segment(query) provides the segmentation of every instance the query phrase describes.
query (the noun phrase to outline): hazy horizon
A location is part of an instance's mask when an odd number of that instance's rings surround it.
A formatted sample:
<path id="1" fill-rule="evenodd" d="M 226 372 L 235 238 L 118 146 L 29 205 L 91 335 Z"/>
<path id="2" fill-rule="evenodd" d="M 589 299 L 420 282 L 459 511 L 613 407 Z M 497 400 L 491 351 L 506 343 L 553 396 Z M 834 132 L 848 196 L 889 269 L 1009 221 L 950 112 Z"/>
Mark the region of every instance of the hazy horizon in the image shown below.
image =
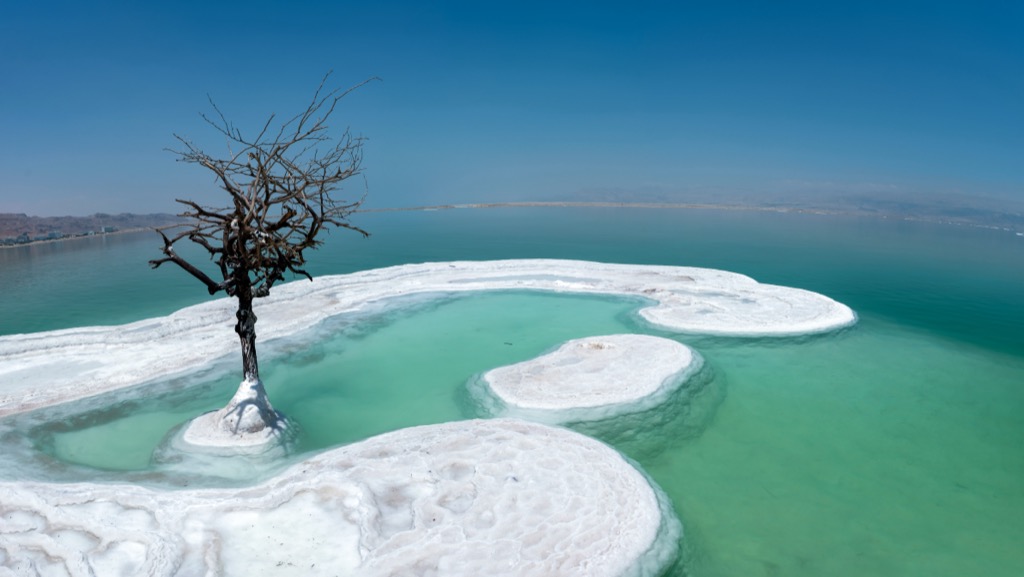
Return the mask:
<path id="1" fill-rule="evenodd" d="M 271 112 L 286 118 L 304 108 L 324 72 L 334 70 L 331 86 L 348 87 L 374 75 L 383 78 L 352 93 L 336 113 L 335 125 L 366 137 L 364 162 L 368 207 L 574 199 L 612 192 L 626 201 L 656 197 L 685 203 L 697 195 L 736 198 L 842 195 L 980 197 L 1024 202 L 1024 78 L 1024 8 L 1017 4 L 897 3 L 847 5 L 727 3 L 693 6 L 591 3 L 521 3 L 512 8 L 464 2 L 314 3 L 280 6 L 270 3 L 82 4 L 58 1 L 11 7 L 0 26 L 1 73 L 8 82 L 0 96 L 0 211 L 45 216 L 115 213 L 177 212 L 176 197 L 218 205 L 219 192 L 212 178 L 200 168 L 174 162 L 174 132 L 193 139 L 216 156 L 226 149 L 198 115 L 209 111 L 208 94 L 242 130 L 256 130 Z M 348 190 L 349 197 L 365 192 L 361 179 Z"/>
<path id="2" fill-rule="evenodd" d="M 820 189 L 793 190 L 789 192 L 764 191 L 760 193 L 722 195 L 716 190 L 688 190 L 675 194 L 654 188 L 625 191 L 615 188 L 597 188 L 565 195 L 527 200 L 470 200 L 385 206 L 369 203 L 357 211 L 365 213 L 396 210 L 430 210 L 442 208 L 467 208 L 553 206 L 601 207 L 611 205 L 640 209 L 658 206 L 663 208 L 771 211 L 796 211 L 856 217 L 920 220 L 926 222 L 975 226 L 1024 234 L 1024 200 L 1011 197 L 946 193 L 916 193 L 888 190 L 863 190 L 855 191 Z M 80 214 L 63 214 L 45 215 L 0 212 L 0 216 L 21 214 L 39 226 L 57 227 L 65 232 L 67 227 L 73 228 L 102 215 L 116 220 L 171 216 L 181 212 L 176 210 L 156 213 L 122 213 L 97 210 Z M 353 213 L 352 219 L 357 222 L 361 215 Z M 21 228 L 14 224 L 8 231 Z M 133 228 L 137 225 L 124 225 Z"/>

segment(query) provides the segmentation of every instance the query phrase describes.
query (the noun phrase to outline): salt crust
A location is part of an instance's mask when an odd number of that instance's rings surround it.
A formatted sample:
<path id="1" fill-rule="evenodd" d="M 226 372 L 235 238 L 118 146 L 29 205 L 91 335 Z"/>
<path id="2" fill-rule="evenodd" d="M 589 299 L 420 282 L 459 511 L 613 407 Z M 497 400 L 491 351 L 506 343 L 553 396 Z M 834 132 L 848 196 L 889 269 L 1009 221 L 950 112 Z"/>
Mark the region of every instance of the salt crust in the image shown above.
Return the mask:
<path id="1" fill-rule="evenodd" d="M 570 340 L 551 352 L 527 361 L 493 369 L 485 373 L 471 389 L 483 387 L 485 391 L 472 391 L 488 413 L 518 417 L 552 424 L 604 419 L 620 414 L 650 409 L 666 399 L 703 365 L 701 357 L 684 344 L 668 339 L 646 335 L 620 334 Z M 488 402 L 485 393 L 495 396 L 497 403 Z"/>
<path id="2" fill-rule="evenodd" d="M 688 333 L 747 336 L 783 336 L 824 332 L 853 324 L 857 318 L 848 307 L 816 293 L 798 289 L 761 284 L 746 276 L 717 270 L 683 267 L 609 264 L 559 260 L 512 260 L 500 261 L 434 263 L 406 265 L 288 283 L 275 288 L 271 296 L 257 301 L 255 309 L 261 341 L 292 335 L 308 329 L 329 316 L 369 309 L 390 298 L 416 294 L 490 290 L 539 290 L 569 293 L 623 295 L 648 298 L 656 304 L 640 310 L 640 315 L 656 327 Z M 171 315 L 113 327 L 98 326 L 0 337 L 0 416 L 85 397 L 162 378 L 184 374 L 237 352 L 237 343 L 228 329 L 234 323 L 235 301 L 220 299 L 179 310 Z"/>
<path id="3" fill-rule="evenodd" d="M 588 437 L 539 424 L 510 420 L 488 420 L 405 429 L 315 456 L 257 486 L 232 490 L 157 491 L 132 485 L 0 483 L 0 568 L 21 574 L 259 575 L 274 566 L 276 575 L 308 575 L 324 570 L 358 574 L 657 575 L 674 559 L 681 529 L 665 497 L 615 451 Z M 652 325 L 683 332 L 728 335 L 794 335 L 827 331 L 852 324 L 857 319 L 850 309 L 817 293 L 759 284 L 743 275 L 705 269 L 535 260 L 407 265 L 283 285 L 256 306 L 262 340 L 280 338 L 309 329 L 328 316 L 368 309 L 390 298 L 416 294 L 505 289 L 641 296 L 657 303 L 639 312 Z M 223 299 L 180 310 L 169 316 L 113 327 L 94 327 L 0 337 L 0 417 L 186 373 L 233 353 L 236 343 L 224 335 L 233 318 L 234 301 Z"/>
<path id="4" fill-rule="evenodd" d="M 540 424 L 507 419 L 456 422 L 401 430 L 314 456 L 262 484 L 248 488 L 158 491 L 132 485 L 0 483 L 0 575 L 145 575 L 158 576 L 277 575 L 524 575 L 659 575 L 676 556 L 682 529 L 665 497 L 614 450 L 586 436 Z"/>

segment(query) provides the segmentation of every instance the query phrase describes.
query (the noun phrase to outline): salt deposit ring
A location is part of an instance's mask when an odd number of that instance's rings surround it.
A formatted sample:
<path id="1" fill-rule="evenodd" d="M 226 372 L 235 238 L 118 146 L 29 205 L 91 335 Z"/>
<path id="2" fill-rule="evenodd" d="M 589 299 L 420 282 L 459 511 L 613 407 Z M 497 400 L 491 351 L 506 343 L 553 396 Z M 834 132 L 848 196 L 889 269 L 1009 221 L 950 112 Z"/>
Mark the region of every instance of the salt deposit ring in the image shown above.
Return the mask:
<path id="1" fill-rule="evenodd" d="M 560 260 L 509 260 L 411 264 L 277 285 L 269 297 L 256 300 L 255 311 L 260 320 L 257 329 L 261 341 L 289 336 L 314 327 L 326 317 L 382 306 L 391 298 L 420 294 L 496 290 L 535 290 L 583 294 L 606 294 L 645 298 L 655 303 L 640 310 L 640 315 L 654 326 L 686 333 L 744 336 L 785 336 L 825 332 L 854 324 L 856 317 L 848 307 L 820 294 L 799 289 L 761 284 L 746 276 L 723 271 L 688 267 L 613 264 Z M 194 370 L 237 351 L 237 340 L 231 337 L 230 328 L 234 323 L 235 300 L 226 298 L 185 308 L 171 315 L 114 327 L 93 327 L 0 337 L 0 416 L 88 396 Z"/>
<path id="2" fill-rule="evenodd" d="M 702 358 L 687 346 L 673 340 L 646 335 L 620 334 L 570 340 L 551 352 L 523 362 L 492 369 L 470 384 L 471 390 L 489 414 L 509 415 L 552 424 L 604 419 L 615 415 L 649 409 L 667 399 L 685 380 L 702 366 Z"/>
<path id="3" fill-rule="evenodd" d="M 572 431 L 517 420 L 497 419 L 460 422 L 404 429 L 318 455 L 257 486 L 241 489 L 158 491 L 132 486 L 81 484 L 0 483 L 0 508 L 6 512 L 0 527 L 0 565 L 18 574 L 129 575 L 312 575 L 357 574 L 363 576 L 407 574 L 534 576 L 659 575 L 676 557 L 681 528 L 665 496 L 613 449 Z"/>

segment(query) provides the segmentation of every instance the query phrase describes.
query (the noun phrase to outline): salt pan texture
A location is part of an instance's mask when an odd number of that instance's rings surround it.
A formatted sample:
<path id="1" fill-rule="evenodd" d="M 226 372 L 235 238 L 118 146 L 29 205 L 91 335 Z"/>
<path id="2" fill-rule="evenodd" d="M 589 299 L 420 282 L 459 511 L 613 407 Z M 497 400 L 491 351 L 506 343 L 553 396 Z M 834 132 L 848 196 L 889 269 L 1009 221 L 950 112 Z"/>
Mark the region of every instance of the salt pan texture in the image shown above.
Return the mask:
<path id="1" fill-rule="evenodd" d="M 321 454 L 298 464 L 264 484 L 242 489 L 158 491 L 131 485 L 0 483 L 0 574 L 29 575 L 326 575 L 523 575 L 607 576 L 660 574 L 676 557 L 681 528 L 664 496 L 614 450 L 590 438 L 565 430 L 514 419 L 459 422 L 401 430 Z"/>

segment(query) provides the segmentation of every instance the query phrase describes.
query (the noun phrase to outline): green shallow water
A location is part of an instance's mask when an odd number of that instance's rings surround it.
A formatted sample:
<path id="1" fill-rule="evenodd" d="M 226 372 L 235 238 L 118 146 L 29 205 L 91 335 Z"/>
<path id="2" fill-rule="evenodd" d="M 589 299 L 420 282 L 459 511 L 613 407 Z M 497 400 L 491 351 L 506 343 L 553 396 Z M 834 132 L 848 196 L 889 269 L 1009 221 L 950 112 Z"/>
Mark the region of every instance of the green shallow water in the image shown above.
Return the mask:
<path id="1" fill-rule="evenodd" d="M 791 345 L 726 345 L 701 349 L 727 380 L 728 396 L 715 415 L 714 423 L 694 442 L 679 446 L 644 467 L 667 489 L 688 529 L 692 574 L 709 576 L 756 575 L 1001 575 L 1018 575 L 1024 563 L 1020 547 L 1024 506 L 1024 432 L 1024 389 L 1020 379 L 1024 364 L 1018 359 L 976 350 L 867 317 L 854 331 Z"/>
<path id="2" fill-rule="evenodd" d="M 415 313 L 397 312 L 375 320 L 371 329 L 330 340 L 317 350 L 323 356 L 306 365 L 282 364 L 267 373 L 268 392 L 282 412 L 296 416 L 302 427 L 300 450 L 318 449 L 409 426 L 443 422 L 477 416 L 467 404 L 465 384 L 472 375 L 499 366 L 532 358 L 566 340 L 593 335 L 626 332 L 629 313 L 636 306 L 617 299 L 565 296 L 540 293 L 482 293 L 419 306 Z"/>
<path id="3" fill-rule="evenodd" d="M 833 334 L 794 339 L 743 339 L 676 337 L 706 357 L 710 378 L 702 401 L 681 414 L 687 427 L 652 426 L 636 439 L 608 439 L 637 461 L 669 494 L 685 527 L 684 557 L 672 574 L 702 577 L 791 576 L 1019 576 L 1024 570 L 1024 365 L 1024 241 L 1002 233 L 919 224 L 783 215 L 672 212 L 557 211 L 553 210 L 364 215 L 376 237 L 367 242 L 330 242 L 315 261 L 319 275 L 408 262 L 470 258 L 549 257 L 706 266 L 746 273 L 760 280 L 819 291 L 851 305 L 861 317 L 856 327 Z M 302 450 L 314 450 L 400 427 L 474 416 L 461 387 L 474 372 L 531 357 L 569 338 L 616 332 L 650 332 L 630 314 L 638 304 L 615 299 L 516 293 L 491 293 L 410 305 L 351 324 L 327 322 L 322 329 L 335 336 L 311 346 L 264 342 L 263 372 L 275 404 L 303 424 Z M 116 469 L 146 468 L 151 447 L 172 427 L 195 413 L 221 406 L 238 383 L 234 358 L 202 375 L 201 384 L 144 402 L 132 401 L 35 429 L 32 445 L 64 459 Z M 47 309 L 46 282 L 36 279 L 33 291 L 16 293 L 39 318 L 2 327 L 8 333 L 78 324 L 102 324 L 105 313 L 125 320 L 169 312 L 181 304 L 162 300 L 176 285 L 146 288 L 134 305 L 105 297 L 76 304 L 74 323 Z M 144 262 L 149 245 L 129 240 L 115 246 L 75 254 Z M 103 293 L 104 279 L 83 279 L 78 294 Z M 85 478 L 102 473 L 82 466 L 61 478 Z M 25 262 L 9 258 L 7 271 L 25 270 Z M 0 437 L 13 448 L 24 431 Z M 110 473 L 103 479 L 133 478 L 131 473 Z"/>

